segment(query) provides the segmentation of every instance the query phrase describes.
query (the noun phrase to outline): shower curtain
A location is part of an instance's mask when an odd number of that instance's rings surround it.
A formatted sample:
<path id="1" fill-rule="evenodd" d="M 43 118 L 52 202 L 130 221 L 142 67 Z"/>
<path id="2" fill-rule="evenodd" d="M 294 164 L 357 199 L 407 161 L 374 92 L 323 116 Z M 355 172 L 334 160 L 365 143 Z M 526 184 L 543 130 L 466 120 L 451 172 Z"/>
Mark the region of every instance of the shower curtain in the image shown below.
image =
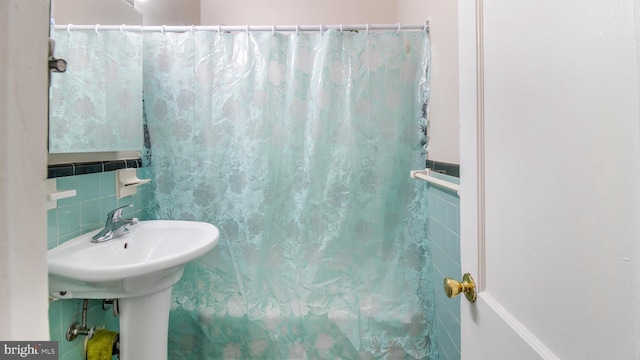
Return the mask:
<path id="1" fill-rule="evenodd" d="M 429 78 L 429 36 L 419 32 L 331 32 L 290 34 L 193 32 L 144 34 L 144 103 L 150 146 L 146 159 L 155 189 L 155 199 L 149 209 L 157 218 L 206 221 L 220 228 L 220 243 L 209 253 L 186 267 L 183 279 L 174 286 L 170 319 L 169 359 L 436 359 L 430 245 L 426 242 L 428 213 L 424 184 L 410 180 L 410 169 L 424 167 L 424 126 Z"/>

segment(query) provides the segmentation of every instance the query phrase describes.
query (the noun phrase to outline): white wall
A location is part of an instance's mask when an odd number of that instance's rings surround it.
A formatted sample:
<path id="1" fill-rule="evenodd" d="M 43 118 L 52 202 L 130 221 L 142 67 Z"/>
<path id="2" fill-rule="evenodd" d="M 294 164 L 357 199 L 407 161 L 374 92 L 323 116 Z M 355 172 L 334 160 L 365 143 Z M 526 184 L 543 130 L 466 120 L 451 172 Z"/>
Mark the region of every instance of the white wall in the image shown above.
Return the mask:
<path id="1" fill-rule="evenodd" d="M 273 0 L 267 1 L 245 0 L 201 0 L 201 21 L 203 25 L 215 25 L 219 24 L 234 25 L 243 25 L 247 24 L 260 25 L 278 24 L 283 25 L 308 24 L 371 23 L 396 23 L 396 0 L 326 0 L 322 1 L 298 0 Z"/>
<path id="2" fill-rule="evenodd" d="M 137 11 L 125 0 L 51 0 L 51 15 L 55 20 L 56 24 L 65 24 L 88 25 L 94 24 L 113 25 L 125 24 L 132 25 L 142 24 L 142 15 Z"/>
<path id="3" fill-rule="evenodd" d="M 129 1 L 123 0 L 52 0 L 51 12 L 57 24 L 68 24 L 85 25 L 90 24 L 117 25 L 121 24 L 134 25 L 142 24 L 147 26 L 156 25 L 200 25 L 200 0 L 141 0 L 131 1 L 134 5 L 132 6 Z"/>
<path id="4" fill-rule="evenodd" d="M 458 8 L 457 1 L 449 0 L 398 0 L 398 21 L 402 23 L 421 23 L 430 17 L 430 22 L 432 49 L 432 69 L 430 115 L 430 133 L 429 156 L 430 160 L 460 164 L 459 147 L 458 58 Z"/>
<path id="5" fill-rule="evenodd" d="M 134 4 L 136 9 L 143 14 L 143 22 L 145 26 L 176 25 L 200 25 L 200 0 L 135 0 Z M 233 0 L 228 2 L 233 2 Z"/>
<path id="6" fill-rule="evenodd" d="M 46 176 L 47 86 L 47 65 L 49 0 L 2 0 L 0 4 L 0 32 L 5 35 L 0 38 L 0 133 L 0 203 L 0 304 L 0 340 L 45 340 L 49 339 L 47 297 L 46 227 L 44 181 Z"/>

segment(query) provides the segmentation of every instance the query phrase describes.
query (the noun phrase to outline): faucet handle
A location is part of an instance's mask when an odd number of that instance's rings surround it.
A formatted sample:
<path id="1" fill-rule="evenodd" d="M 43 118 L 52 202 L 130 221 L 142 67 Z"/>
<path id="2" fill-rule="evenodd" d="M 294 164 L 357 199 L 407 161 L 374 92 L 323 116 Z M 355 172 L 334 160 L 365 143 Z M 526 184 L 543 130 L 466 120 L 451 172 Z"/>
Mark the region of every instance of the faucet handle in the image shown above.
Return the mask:
<path id="1" fill-rule="evenodd" d="M 122 216 L 122 212 L 125 208 L 134 206 L 132 205 L 134 204 L 130 204 L 128 205 L 122 206 L 115 209 L 109 212 L 107 216 L 107 222 L 112 221 L 112 222 L 116 222 L 120 220 Z"/>

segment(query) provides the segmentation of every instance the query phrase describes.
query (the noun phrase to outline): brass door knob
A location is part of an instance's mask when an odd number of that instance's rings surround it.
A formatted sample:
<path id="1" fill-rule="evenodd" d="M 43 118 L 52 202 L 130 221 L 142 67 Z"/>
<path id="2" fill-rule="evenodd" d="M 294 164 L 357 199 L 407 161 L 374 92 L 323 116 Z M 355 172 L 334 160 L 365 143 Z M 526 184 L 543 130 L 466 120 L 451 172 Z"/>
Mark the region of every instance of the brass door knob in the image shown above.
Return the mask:
<path id="1" fill-rule="evenodd" d="M 476 298 L 476 294 L 475 283 L 473 279 L 469 273 L 465 273 L 463 276 L 462 282 L 459 282 L 451 278 L 444 278 L 444 291 L 447 297 L 451 298 L 455 297 L 461 293 L 464 293 L 466 298 L 470 302 L 475 302 Z"/>

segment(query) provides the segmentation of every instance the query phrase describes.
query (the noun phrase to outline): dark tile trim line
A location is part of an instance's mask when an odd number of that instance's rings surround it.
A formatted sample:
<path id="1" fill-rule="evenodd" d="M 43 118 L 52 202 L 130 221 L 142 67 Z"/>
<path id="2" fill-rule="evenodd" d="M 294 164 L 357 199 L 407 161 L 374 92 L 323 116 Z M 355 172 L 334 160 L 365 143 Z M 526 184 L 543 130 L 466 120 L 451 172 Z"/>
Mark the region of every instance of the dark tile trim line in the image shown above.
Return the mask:
<path id="1" fill-rule="evenodd" d="M 73 163 L 50 165 L 48 167 L 48 178 L 54 178 L 78 175 L 106 172 L 129 168 L 142 168 L 142 161 L 139 157 L 138 159 L 133 159 L 110 161 L 91 162 L 79 163 Z"/>
<path id="2" fill-rule="evenodd" d="M 436 172 L 451 176 L 458 178 L 460 177 L 460 165 L 451 163 L 433 161 L 428 159 L 426 162 L 426 168 L 428 168 L 435 172 Z"/>

